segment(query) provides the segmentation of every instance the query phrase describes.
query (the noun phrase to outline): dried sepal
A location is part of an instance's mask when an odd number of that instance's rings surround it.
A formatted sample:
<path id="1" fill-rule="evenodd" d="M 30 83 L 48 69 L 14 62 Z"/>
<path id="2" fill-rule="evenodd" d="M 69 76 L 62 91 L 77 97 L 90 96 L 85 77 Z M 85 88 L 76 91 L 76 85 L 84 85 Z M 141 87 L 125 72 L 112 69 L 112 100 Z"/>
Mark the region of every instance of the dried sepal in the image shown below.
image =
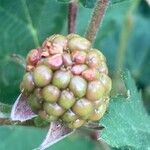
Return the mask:
<path id="1" fill-rule="evenodd" d="M 75 131 L 67 127 L 63 124 L 58 121 L 54 122 L 53 121 L 50 125 L 50 127 L 48 131 L 47 135 L 43 142 L 37 149 L 38 150 L 43 150 L 51 146 L 57 142 L 63 139 L 68 136 L 74 132 Z"/>
<path id="2" fill-rule="evenodd" d="M 11 120 L 16 121 L 20 121 L 22 122 L 33 118 L 37 116 L 37 115 L 32 112 L 31 108 L 28 104 L 27 102 L 27 98 L 22 92 L 18 97 L 12 108 L 11 115 Z"/>

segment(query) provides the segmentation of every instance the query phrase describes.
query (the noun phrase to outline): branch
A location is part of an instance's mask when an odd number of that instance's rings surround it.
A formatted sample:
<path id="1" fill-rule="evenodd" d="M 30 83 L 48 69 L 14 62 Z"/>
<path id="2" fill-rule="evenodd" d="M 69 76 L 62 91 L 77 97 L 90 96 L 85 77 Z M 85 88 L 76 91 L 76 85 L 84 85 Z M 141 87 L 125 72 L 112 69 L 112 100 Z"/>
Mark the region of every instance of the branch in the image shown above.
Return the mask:
<path id="1" fill-rule="evenodd" d="M 92 17 L 86 32 L 86 35 L 85 35 L 88 40 L 92 42 L 93 42 L 96 36 L 96 34 L 100 24 L 102 23 L 103 17 L 106 11 L 109 1 L 110 0 L 97 0 L 97 2 L 93 12 Z"/>
<path id="2" fill-rule="evenodd" d="M 77 11 L 77 1 L 76 0 L 72 0 L 69 4 L 68 15 L 68 33 L 74 33 L 75 31 L 75 23 Z"/>

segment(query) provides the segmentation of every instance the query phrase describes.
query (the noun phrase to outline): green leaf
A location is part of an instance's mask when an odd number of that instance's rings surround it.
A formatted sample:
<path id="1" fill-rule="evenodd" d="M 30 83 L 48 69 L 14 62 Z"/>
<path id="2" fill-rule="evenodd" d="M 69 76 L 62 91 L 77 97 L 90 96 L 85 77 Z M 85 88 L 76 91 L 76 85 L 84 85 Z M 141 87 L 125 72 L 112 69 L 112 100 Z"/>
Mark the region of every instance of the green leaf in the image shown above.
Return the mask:
<path id="1" fill-rule="evenodd" d="M 46 135 L 47 129 L 36 128 L 32 127 L 18 126 L 1 126 L 0 129 L 0 150 L 31 150 L 39 146 L 45 137 Z M 67 150 L 75 150 L 79 149 L 86 150 L 103 150 L 101 147 L 101 145 L 99 143 L 95 142 L 89 138 L 75 133 L 61 141 L 49 148 L 49 150 L 58 150 L 62 149 Z"/>
<path id="2" fill-rule="evenodd" d="M 112 4 L 120 3 L 126 1 L 134 1 L 132 0 L 110 0 Z"/>
<path id="3" fill-rule="evenodd" d="M 140 85 L 148 86 L 150 83 L 149 77 L 150 71 L 150 69 L 148 69 L 150 65 L 150 58 L 149 60 L 150 54 L 150 33 L 146 31 L 150 30 L 149 29 L 150 19 L 148 16 L 147 18 L 142 15 L 140 10 L 141 4 L 137 7 L 135 11 L 134 11 L 127 17 L 128 13 L 137 2 L 138 0 L 132 1 L 134 0 L 125 0 L 124 2 L 113 5 L 110 4 L 105 15 L 103 23 L 97 35 L 94 46 L 97 48 L 101 49 L 101 50 L 105 55 L 108 61 L 107 61 L 109 69 L 112 75 L 119 71 L 117 69 L 116 71 L 117 61 L 119 56 L 117 56 L 118 51 L 120 51 L 119 47 L 120 43 L 121 33 L 124 30 L 128 30 L 123 27 L 128 28 L 130 25 L 131 29 L 130 32 L 126 34 L 128 34 L 128 39 L 124 40 L 126 44 L 125 46 L 126 48 L 124 56 L 124 68 L 122 69 L 128 69 L 132 72 L 131 73 L 136 80 L 136 82 L 140 83 Z M 127 26 L 123 25 L 127 23 Z"/>
<path id="4" fill-rule="evenodd" d="M 65 22 L 66 17 L 67 13 L 67 9 L 66 6 L 53 0 L 43 0 L 45 1 L 38 0 L 34 1 L 28 0 L 17 0 L 13 1 L 5 0 L 0 0 L 0 24 L 1 22 L 0 29 L 0 86 L 0 101 L 6 103 L 14 103 L 15 99 L 19 94 L 19 84 L 22 79 L 23 73 L 24 73 L 24 69 L 15 63 L 12 62 L 12 58 L 9 57 L 13 54 L 19 54 L 23 56 L 27 56 L 26 55 L 30 49 L 38 47 L 42 43 L 44 39 L 52 34 L 64 32 Z"/>
<path id="5" fill-rule="evenodd" d="M 79 0 L 82 5 L 87 8 L 93 8 L 95 5 L 97 0 Z M 126 1 L 134 1 L 132 0 L 110 0 L 110 4 L 112 5 L 113 4 L 120 3 Z"/>
<path id="6" fill-rule="evenodd" d="M 96 0 L 79 0 L 79 1 L 84 7 L 89 8 L 93 8 L 95 4 Z M 56 1 L 64 3 L 68 3 L 72 0 L 58 0 Z"/>
<path id="7" fill-rule="evenodd" d="M 95 6 L 96 0 L 80 0 L 81 3 L 84 7 L 89 8 L 93 8 Z"/>
<path id="8" fill-rule="evenodd" d="M 129 72 L 124 75 L 124 80 L 127 91 L 128 98 L 118 96 L 111 99 L 110 104 L 108 111 L 108 112 L 100 122 L 100 124 L 104 126 L 105 127 L 101 134 L 101 138 L 105 140 L 110 146 L 117 148 L 122 148 L 138 150 L 145 150 L 150 148 L 150 142 L 149 144 L 150 138 L 150 117 L 147 113 L 143 105 L 142 99 L 141 97 L 141 93 L 139 93 L 137 89 L 134 81 L 131 76 Z"/>
<path id="9" fill-rule="evenodd" d="M 11 107 L 10 105 L 4 104 L 0 102 L 0 118 L 9 118 L 10 117 Z"/>
<path id="10" fill-rule="evenodd" d="M 46 134 L 46 130 L 45 129 L 41 129 L 32 127 L 12 126 L 1 126 L 0 129 L 0 149 L 3 150 L 13 150 L 11 149 L 20 150 L 30 150 L 35 148 L 39 146 L 39 145 L 42 141 Z"/>
<path id="11" fill-rule="evenodd" d="M 89 8 L 93 8 L 94 7 L 97 0 L 79 0 L 79 1 L 84 7 Z M 131 1 L 129 0 L 110 0 L 110 3 L 113 4 L 114 4 L 126 1 Z M 69 3 L 71 1 L 69 0 L 56 0 L 59 2 L 65 3 Z"/>
<path id="12" fill-rule="evenodd" d="M 71 1 L 69 0 L 56 0 L 59 2 L 65 3 L 69 3 Z"/>

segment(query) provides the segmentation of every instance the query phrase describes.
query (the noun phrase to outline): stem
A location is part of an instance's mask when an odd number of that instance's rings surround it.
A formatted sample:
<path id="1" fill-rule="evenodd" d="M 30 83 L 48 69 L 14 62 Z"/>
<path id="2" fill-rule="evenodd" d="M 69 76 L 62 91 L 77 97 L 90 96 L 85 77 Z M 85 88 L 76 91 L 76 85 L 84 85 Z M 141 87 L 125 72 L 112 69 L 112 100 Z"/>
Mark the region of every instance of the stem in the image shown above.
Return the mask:
<path id="1" fill-rule="evenodd" d="M 96 36 L 96 34 L 100 24 L 101 24 L 105 13 L 109 2 L 109 0 L 97 0 L 97 2 L 93 12 L 92 17 L 86 32 L 86 35 L 85 35 L 88 40 L 92 42 L 93 42 Z"/>
<path id="2" fill-rule="evenodd" d="M 68 15 L 68 33 L 74 33 L 75 31 L 75 23 L 77 11 L 77 1 L 76 0 L 72 0 L 69 4 Z"/>

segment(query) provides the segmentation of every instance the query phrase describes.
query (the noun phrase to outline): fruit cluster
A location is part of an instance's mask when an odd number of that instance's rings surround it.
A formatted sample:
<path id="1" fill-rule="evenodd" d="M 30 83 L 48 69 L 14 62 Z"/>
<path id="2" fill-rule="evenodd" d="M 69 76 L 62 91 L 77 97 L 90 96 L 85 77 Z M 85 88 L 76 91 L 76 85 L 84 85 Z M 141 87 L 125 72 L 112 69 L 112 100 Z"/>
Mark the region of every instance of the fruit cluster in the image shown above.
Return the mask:
<path id="1" fill-rule="evenodd" d="M 70 34 L 65 37 L 61 35 L 56 34 L 51 36 L 45 40 L 41 47 L 30 51 L 27 56 L 26 72 L 20 85 L 22 92 L 28 95 L 28 102 L 34 112 L 39 115 L 45 120 L 49 121 L 49 122 L 57 120 L 61 121 L 71 128 L 78 128 L 83 125 L 89 121 L 96 121 L 100 119 L 106 111 L 107 105 L 109 101 L 109 95 L 111 88 L 111 80 L 108 76 L 108 69 L 106 65 L 106 60 L 103 54 L 99 50 L 91 48 L 91 43 L 86 39 L 76 34 Z"/>

